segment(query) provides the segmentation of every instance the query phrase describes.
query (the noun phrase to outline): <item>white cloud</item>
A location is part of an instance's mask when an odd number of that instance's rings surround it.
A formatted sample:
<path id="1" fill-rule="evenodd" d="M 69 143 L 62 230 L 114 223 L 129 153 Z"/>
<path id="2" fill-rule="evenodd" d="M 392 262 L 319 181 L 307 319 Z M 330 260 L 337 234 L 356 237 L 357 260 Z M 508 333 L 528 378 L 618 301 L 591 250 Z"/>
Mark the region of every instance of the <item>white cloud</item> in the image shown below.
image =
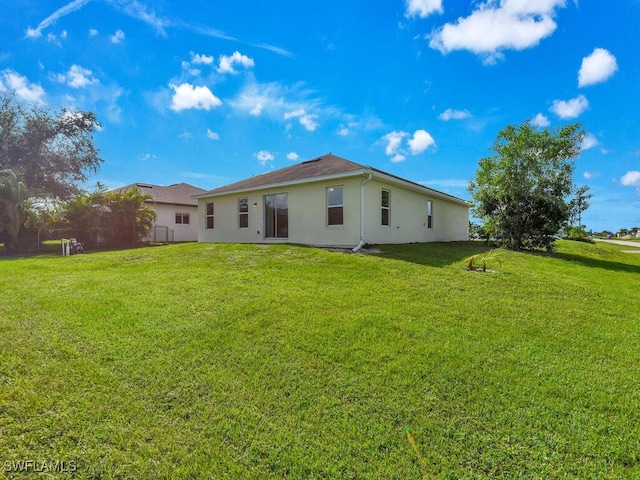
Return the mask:
<path id="1" fill-rule="evenodd" d="M 222 55 L 219 60 L 218 73 L 229 73 L 234 74 L 238 72 L 234 68 L 234 66 L 238 65 L 246 68 L 250 68 L 254 66 L 254 60 L 245 55 L 240 54 L 240 52 L 236 51 L 230 56 Z"/>
<path id="2" fill-rule="evenodd" d="M 383 136 L 381 140 L 385 146 L 385 154 L 391 157 L 391 161 L 395 163 L 405 160 L 407 154 L 417 155 L 423 152 L 431 146 L 435 146 L 435 141 L 429 133 L 422 129 L 415 131 L 412 138 L 408 132 L 400 131 L 393 131 Z M 408 139 L 405 148 L 402 144 L 405 139 Z"/>
<path id="3" fill-rule="evenodd" d="M 170 83 L 170 87 L 174 90 L 170 108 L 176 112 L 187 109 L 200 109 L 209 110 L 222 104 L 221 100 L 217 97 L 205 86 L 194 86 L 188 83 L 184 83 L 178 86 Z"/>
<path id="4" fill-rule="evenodd" d="M 155 154 L 150 153 L 146 153 L 138 156 L 138 160 L 142 161 L 146 161 L 155 159 L 157 158 Z"/>
<path id="5" fill-rule="evenodd" d="M 599 145 L 599 141 L 597 139 L 594 135 L 589 133 L 584 138 L 581 144 L 581 149 L 583 150 L 587 150 L 596 146 Z"/>
<path id="6" fill-rule="evenodd" d="M 593 172 L 585 171 L 583 175 L 585 179 L 590 179 L 597 178 L 601 176 L 601 173 L 597 172 Z"/>
<path id="7" fill-rule="evenodd" d="M 584 95 L 580 95 L 573 99 L 565 101 L 561 100 L 554 100 L 550 109 L 550 111 L 554 113 L 558 116 L 563 119 L 576 118 L 586 110 L 589 106 L 589 102 Z"/>
<path id="8" fill-rule="evenodd" d="M 93 37 L 98 35 L 98 33 L 99 33 L 97 29 L 93 29 L 93 28 L 89 30 L 89 37 Z"/>
<path id="9" fill-rule="evenodd" d="M 445 54 L 457 50 L 467 50 L 484 57 L 484 64 L 491 64 L 504 57 L 501 51 L 506 49 L 521 50 L 537 45 L 541 40 L 551 35 L 558 26 L 553 19 L 556 9 L 565 6 L 567 0 L 499 0 L 488 0 L 484 3 L 480 3 L 469 17 L 458 19 L 457 23 L 447 23 L 429 36 L 429 46 Z"/>
<path id="10" fill-rule="evenodd" d="M 444 121 L 455 120 L 459 120 L 469 118 L 473 115 L 467 110 L 457 110 L 449 108 L 443 112 L 439 115 L 439 119 Z"/>
<path id="11" fill-rule="evenodd" d="M 390 156 L 395 155 L 399 152 L 403 138 L 407 137 L 409 133 L 401 131 L 402 132 L 393 131 L 383 136 L 382 140 L 386 142 L 385 153 Z"/>
<path id="12" fill-rule="evenodd" d="M 616 59 L 608 50 L 601 48 L 595 48 L 591 55 L 583 58 L 578 77 L 578 83 L 579 87 L 586 86 L 606 81 L 609 78 L 617 71 L 618 67 Z"/>
<path id="13" fill-rule="evenodd" d="M 640 187 L 640 171 L 629 171 L 622 177 L 620 181 L 621 185 L 626 186 Z"/>
<path id="14" fill-rule="evenodd" d="M 254 154 L 255 158 L 259 161 L 262 166 L 266 165 L 267 162 L 272 161 L 275 159 L 274 155 L 270 152 L 266 150 L 262 150 Z"/>
<path id="15" fill-rule="evenodd" d="M 120 44 L 125 39 L 125 35 L 123 31 L 119 29 L 110 38 L 112 43 L 116 44 Z"/>
<path id="16" fill-rule="evenodd" d="M 413 17 L 418 16 L 421 18 L 425 18 L 433 13 L 443 13 L 442 0 L 406 0 L 406 8 L 405 17 Z"/>
<path id="17" fill-rule="evenodd" d="M 304 126 L 306 130 L 310 131 L 314 131 L 318 125 L 316 121 L 318 115 L 313 114 L 309 114 L 303 109 L 299 109 L 294 111 L 284 113 L 284 119 L 287 120 L 294 118 L 298 118 L 300 124 Z"/>
<path id="18" fill-rule="evenodd" d="M 534 125 L 543 128 L 550 126 L 550 122 L 547 116 L 546 116 L 541 113 L 539 113 L 533 118 L 532 123 Z"/>
<path id="19" fill-rule="evenodd" d="M 340 125 L 340 126 L 337 132 L 338 134 L 339 135 L 344 137 L 345 136 L 349 135 L 350 131 L 350 129 L 345 125 Z"/>
<path id="20" fill-rule="evenodd" d="M 94 77 L 91 70 L 86 69 L 74 63 L 66 74 L 57 74 L 56 79 L 61 83 L 65 83 L 73 88 L 81 88 L 93 84 L 99 83 L 99 80 Z"/>
<path id="21" fill-rule="evenodd" d="M 207 138 L 211 139 L 212 140 L 219 140 L 219 138 L 220 138 L 218 133 L 213 131 L 209 129 L 207 129 L 207 133 L 206 134 Z"/>
<path id="22" fill-rule="evenodd" d="M 0 74 L 0 91 L 7 92 L 14 92 L 20 98 L 27 101 L 41 104 L 45 103 L 43 99 L 45 95 L 45 91 L 40 85 L 29 83 L 27 78 L 10 69 L 5 69 Z"/>
<path id="23" fill-rule="evenodd" d="M 195 54 L 192 52 L 190 52 L 191 56 L 192 57 L 191 62 L 195 64 L 201 64 L 210 65 L 214 62 L 214 58 L 213 56 L 209 56 L 202 54 Z"/>
<path id="24" fill-rule="evenodd" d="M 417 155 L 425 151 L 431 146 L 435 146 L 435 141 L 431 135 L 423 129 L 415 131 L 413 138 L 408 141 L 409 148 L 412 155 Z"/>
<path id="25" fill-rule="evenodd" d="M 264 107 L 265 106 L 261 103 L 263 102 L 258 101 L 255 106 L 249 113 L 254 116 L 260 116 Z"/>
<path id="26" fill-rule="evenodd" d="M 286 157 L 287 159 L 293 161 L 298 161 L 300 158 L 298 154 L 294 152 L 291 152 L 286 155 Z"/>

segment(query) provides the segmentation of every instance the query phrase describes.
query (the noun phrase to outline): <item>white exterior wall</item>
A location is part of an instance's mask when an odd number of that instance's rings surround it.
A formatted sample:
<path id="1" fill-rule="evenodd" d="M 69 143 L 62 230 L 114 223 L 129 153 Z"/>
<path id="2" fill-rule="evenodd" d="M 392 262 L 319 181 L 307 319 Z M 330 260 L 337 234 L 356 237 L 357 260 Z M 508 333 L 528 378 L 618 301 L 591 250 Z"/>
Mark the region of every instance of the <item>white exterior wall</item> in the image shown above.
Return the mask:
<path id="1" fill-rule="evenodd" d="M 250 192 L 217 196 L 212 198 L 199 198 L 198 219 L 199 230 L 198 241 L 203 242 L 255 243 L 274 243 L 283 242 L 313 245 L 353 246 L 359 242 L 360 228 L 359 206 L 360 200 L 360 177 L 333 180 L 293 185 Z M 289 235 L 287 239 L 264 238 L 264 197 L 269 194 L 288 193 L 288 227 Z M 336 186 L 343 186 L 343 226 L 327 226 L 327 188 Z M 239 198 L 247 198 L 249 206 L 248 228 L 239 228 L 238 205 Z M 214 229 L 206 229 L 206 203 L 214 202 Z"/>
<path id="2" fill-rule="evenodd" d="M 439 197 L 431 196 L 395 185 L 373 180 L 365 185 L 365 242 L 371 244 L 429 242 L 464 241 L 469 239 L 468 234 L 468 207 L 444 200 Z M 390 226 L 381 225 L 381 193 L 383 189 L 390 191 Z M 428 200 L 432 201 L 432 228 L 427 228 L 427 204 Z"/>
<path id="3" fill-rule="evenodd" d="M 360 240 L 360 195 L 361 184 L 367 176 L 354 176 L 340 179 L 286 186 L 261 190 L 253 192 L 238 193 L 198 199 L 198 242 L 250 243 L 274 243 L 283 242 L 322 246 L 356 246 Z M 436 197 L 432 197 L 396 184 L 390 184 L 373 179 L 365 184 L 365 243 L 372 244 L 453 241 L 468 240 L 468 207 Z M 264 238 L 264 195 L 288 193 L 288 219 L 289 237 L 285 239 Z M 327 187 L 343 186 L 343 226 L 327 226 Z M 381 192 L 383 188 L 390 191 L 390 226 L 381 226 Z M 249 206 L 248 228 L 239 228 L 238 205 L 239 198 L 247 198 Z M 214 202 L 214 229 L 206 229 L 206 203 Z M 432 228 L 427 228 L 427 200 L 432 200 L 433 216 Z"/>
<path id="4" fill-rule="evenodd" d="M 158 204 L 147 204 L 155 210 L 157 215 L 153 226 L 166 227 L 174 231 L 174 236 L 173 241 L 177 242 L 194 241 L 198 239 L 198 206 Z M 175 213 L 190 213 L 190 222 L 188 225 L 175 223 Z"/>

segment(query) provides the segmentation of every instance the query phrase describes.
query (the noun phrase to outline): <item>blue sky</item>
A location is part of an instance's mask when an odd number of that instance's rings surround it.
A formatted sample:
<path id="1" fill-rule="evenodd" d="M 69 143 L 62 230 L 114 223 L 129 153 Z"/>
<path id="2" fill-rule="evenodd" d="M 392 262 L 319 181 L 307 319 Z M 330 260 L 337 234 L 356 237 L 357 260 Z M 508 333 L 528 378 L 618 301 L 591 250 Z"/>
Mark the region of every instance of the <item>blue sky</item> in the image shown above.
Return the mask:
<path id="1" fill-rule="evenodd" d="M 330 152 L 466 199 L 468 183 L 502 127 L 529 119 L 550 128 L 581 121 L 589 134 L 576 161 L 575 183 L 589 186 L 594 197 L 582 220 L 588 228 L 616 230 L 640 225 L 640 33 L 640 0 L 505 0 L 417 0 L 290 2 L 284 0 L 227 2 L 120 0 L 28 1 L 5 2 L 0 37 L 0 90 L 15 90 L 20 98 L 56 109 L 63 107 L 96 111 L 103 128 L 94 137 L 105 161 L 88 186 L 99 181 L 112 188 L 139 181 L 164 185 L 185 182 L 209 189 Z"/>

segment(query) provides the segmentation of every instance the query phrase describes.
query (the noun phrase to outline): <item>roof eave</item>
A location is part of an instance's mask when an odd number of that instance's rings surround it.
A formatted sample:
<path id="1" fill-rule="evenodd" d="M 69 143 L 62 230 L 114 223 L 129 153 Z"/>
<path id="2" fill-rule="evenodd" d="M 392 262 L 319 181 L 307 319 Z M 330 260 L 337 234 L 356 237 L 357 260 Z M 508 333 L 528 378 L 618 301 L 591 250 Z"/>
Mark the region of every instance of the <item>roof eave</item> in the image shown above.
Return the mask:
<path id="1" fill-rule="evenodd" d="M 469 207 L 471 206 L 471 202 L 449 194 L 436 190 L 426 186 L 391 175 L 376 169 L 368 169 L 367 173 L 371 173 L 374 178 L 377 178 L 389 183 L 397 184 L 407 189 L 415 191 L 419 193 L 426 194 L 438 198 L 464 206 Z"/>

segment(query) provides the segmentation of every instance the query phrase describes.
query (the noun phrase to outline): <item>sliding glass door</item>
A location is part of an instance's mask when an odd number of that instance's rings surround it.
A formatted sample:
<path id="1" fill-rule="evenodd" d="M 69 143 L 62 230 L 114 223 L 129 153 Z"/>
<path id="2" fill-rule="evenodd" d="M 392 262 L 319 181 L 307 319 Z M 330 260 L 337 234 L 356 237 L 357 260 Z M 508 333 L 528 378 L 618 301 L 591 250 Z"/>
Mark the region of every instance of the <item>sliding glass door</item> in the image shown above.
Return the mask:
<path id="1" fill-rule="evenodd" d="M 265 206 L 264 210 L 265 214 L 265 238 L 288 238 L 288 193 L 280 193 L 282 194 L 266 195 L 264 198 Z"/>

